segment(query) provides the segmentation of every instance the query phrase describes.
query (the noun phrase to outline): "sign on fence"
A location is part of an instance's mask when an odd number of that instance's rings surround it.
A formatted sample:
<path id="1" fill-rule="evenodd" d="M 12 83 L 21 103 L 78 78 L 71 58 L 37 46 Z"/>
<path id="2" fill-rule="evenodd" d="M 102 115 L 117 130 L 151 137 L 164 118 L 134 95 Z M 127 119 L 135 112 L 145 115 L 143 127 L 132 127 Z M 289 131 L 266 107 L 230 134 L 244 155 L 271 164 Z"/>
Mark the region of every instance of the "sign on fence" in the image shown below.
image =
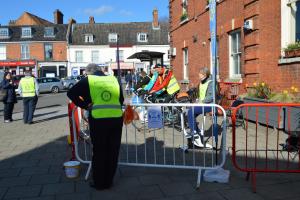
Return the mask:
<path id="1" fill-rule="evenodd" d="M 149 107 L 148 110 L 148 128 L 162 128 L 163 126 L 162 120 L 162 116 L 161 107 L 160 106 L 157 106 L 153 107 Z"/>

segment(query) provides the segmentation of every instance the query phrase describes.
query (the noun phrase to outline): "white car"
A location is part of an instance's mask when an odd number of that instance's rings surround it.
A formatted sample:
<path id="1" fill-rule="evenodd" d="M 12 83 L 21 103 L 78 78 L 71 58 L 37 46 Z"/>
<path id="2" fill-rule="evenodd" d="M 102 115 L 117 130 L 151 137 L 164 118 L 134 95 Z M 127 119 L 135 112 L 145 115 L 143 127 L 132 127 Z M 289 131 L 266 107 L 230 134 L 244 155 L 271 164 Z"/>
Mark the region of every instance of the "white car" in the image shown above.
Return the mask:
<path id="1" fill-rule="evenodd" d="M 39 92 L 48 92 L 57 93 L 62 90 L 63 90 L 63 83 L 60 79 L 56 78 L 52 78 L 44 77 L 42 78 L 38 78 L 37 81 L 39 85 Z"/>

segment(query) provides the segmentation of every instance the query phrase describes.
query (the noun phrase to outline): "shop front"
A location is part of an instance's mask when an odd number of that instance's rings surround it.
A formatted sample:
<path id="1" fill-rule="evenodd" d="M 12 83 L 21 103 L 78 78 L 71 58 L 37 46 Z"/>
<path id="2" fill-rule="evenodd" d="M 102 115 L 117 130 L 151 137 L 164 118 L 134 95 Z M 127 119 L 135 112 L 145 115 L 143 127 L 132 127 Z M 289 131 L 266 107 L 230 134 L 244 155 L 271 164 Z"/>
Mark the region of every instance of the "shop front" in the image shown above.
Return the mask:
<path id="1" fill-rule="evenodd" d="M 124 77 L 126 75 L 127 71 L 135 72 L 133 71 L 135 71 L 134 64 L 133 62 L 120 62 L 120 65 L 121 77 Z M 109 66 L 110 68 L 113 72 L 113 73 L 116 77 L 118 73 L 118 64 L 115 62 L 112 63 L 111 62 Z"/>
<path id="2" fill-rule="evenodd" d="M 39 62 L 38 67 L 39 65 L 39 76 L 42 77 L 54 77 L 65 78 L 67 75 L 67 62 Z"/>
<path id="3" fill-rule="evenodd" d="M 32 74 L 37 77 L 38 76 L 37 69 L 37 65 L 35 60 L 27 60 L 25 61 L 0 61 L 0 70 L 3 71 L 8 71 L 12 73 L 14 75 L 24 75 L 25 71 L 30 71 L 31 73 Z"/>

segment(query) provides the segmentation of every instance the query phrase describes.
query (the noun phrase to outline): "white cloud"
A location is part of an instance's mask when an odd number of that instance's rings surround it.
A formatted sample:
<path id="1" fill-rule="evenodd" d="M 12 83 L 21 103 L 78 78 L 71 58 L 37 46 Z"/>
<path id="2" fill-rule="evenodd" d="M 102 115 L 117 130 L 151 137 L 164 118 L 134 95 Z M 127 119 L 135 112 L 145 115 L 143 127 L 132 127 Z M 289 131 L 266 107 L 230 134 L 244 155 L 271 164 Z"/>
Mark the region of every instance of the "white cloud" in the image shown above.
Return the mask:
<path id="1" fill-rule="evenodd" d="M 121 10 L 120 13 L 121 15 L 130 16 L 134 14 L 130 11 L 126 10 Z"/>
<path id="2" fill-rule="evenodd" d="M 88 15 L 94 15 L 92 16 L 102 15 L 113 11 L 113 7 L 109 6 L 101 6 L 97 8 L 88 8 L 84 10 L 84 13 Z"/>

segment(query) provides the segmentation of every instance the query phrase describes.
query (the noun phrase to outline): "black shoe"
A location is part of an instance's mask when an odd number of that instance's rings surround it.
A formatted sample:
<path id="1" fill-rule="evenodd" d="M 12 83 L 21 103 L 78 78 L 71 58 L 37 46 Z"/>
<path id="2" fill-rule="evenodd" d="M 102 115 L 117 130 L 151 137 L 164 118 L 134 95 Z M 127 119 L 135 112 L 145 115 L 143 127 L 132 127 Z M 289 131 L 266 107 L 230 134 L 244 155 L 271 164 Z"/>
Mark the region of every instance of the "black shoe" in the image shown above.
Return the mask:
<path id="1" fill-rule="evenodd" d="M 91 183 L 90 181 L 89 186 L 95 189 L 101 191 L 99 190 L 103 190 L 111 188 L 112 184 L 110 185 L 100 186 L 96 186 L 92 181 Z"/>
<path id="2" fill-rule="evenodd" d="M 29 122 L 26 124 L 33 124 L 33 122 Z"/>

